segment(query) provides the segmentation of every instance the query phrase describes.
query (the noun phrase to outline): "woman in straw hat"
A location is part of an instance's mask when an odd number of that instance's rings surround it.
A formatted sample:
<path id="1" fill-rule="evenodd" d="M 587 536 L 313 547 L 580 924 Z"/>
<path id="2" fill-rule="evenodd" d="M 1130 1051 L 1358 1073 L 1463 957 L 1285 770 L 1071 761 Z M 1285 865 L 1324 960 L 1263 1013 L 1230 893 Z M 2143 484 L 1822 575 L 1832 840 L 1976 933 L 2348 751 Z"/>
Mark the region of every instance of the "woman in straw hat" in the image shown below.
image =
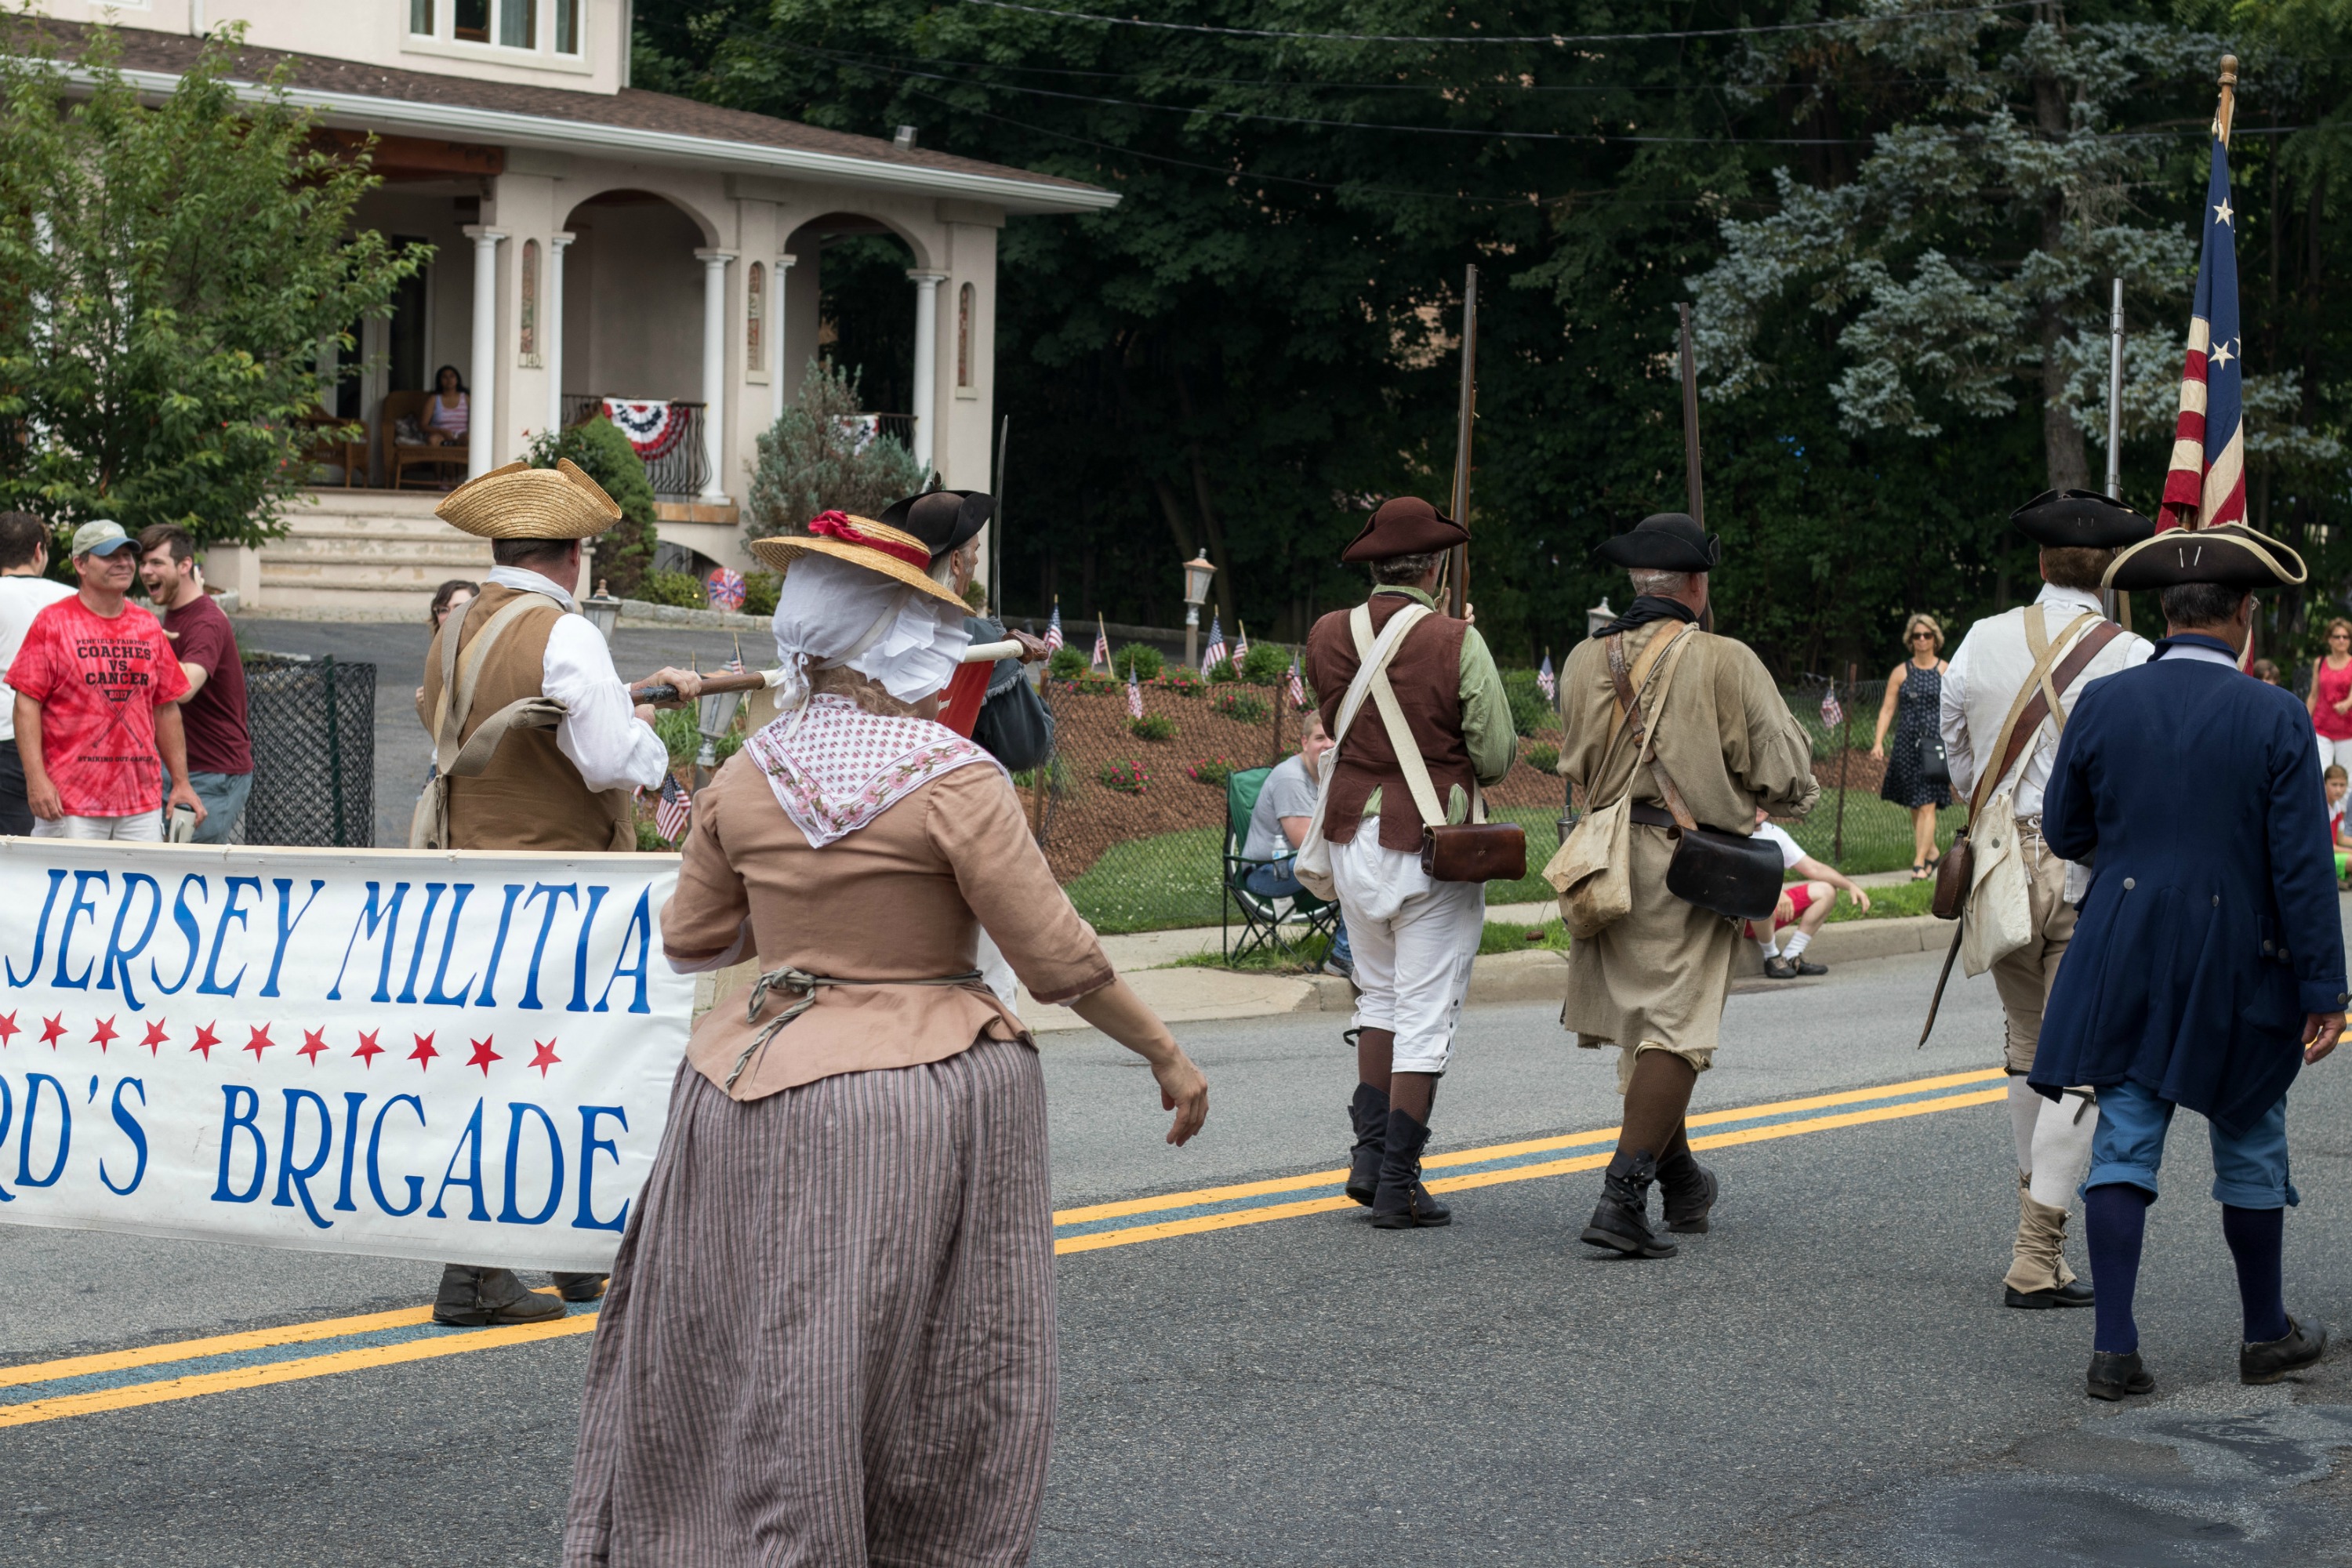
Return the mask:
<path id="1" fill-rule="evenodd" d="M 667 958 L 680 971 L 715 969 L 757 954 L 761 979 L 701 1019 L 678 1078 L 660 1152 L 622 1245 L 589 1373 L 565 1549 L 566 1564 L 940 1563 L 1012 1565 L 1027 1562 L 1042 1501 L 1055 1388 L 1052 1237 L 1043 1081 L 1031 1037 L 979 982 L 974 945 L 985 927 L 1039 1002 L 1065 1005 L 1150 1062 L 1179 1144 L 1202 1125 L 1207 1086 L 1164 1026 L 1125 985 L 1052 878 L 1002 767 L 933 718 L 967 644 L 961 601 L 929 572 L 930 551 L 911 532 L 830 512 L 804 537 L 758 541 L 753 552 L 785 574 L 772 622 L 783 670 L 779 719 L 757 732 L 701 792 L 662 931 Z"/>

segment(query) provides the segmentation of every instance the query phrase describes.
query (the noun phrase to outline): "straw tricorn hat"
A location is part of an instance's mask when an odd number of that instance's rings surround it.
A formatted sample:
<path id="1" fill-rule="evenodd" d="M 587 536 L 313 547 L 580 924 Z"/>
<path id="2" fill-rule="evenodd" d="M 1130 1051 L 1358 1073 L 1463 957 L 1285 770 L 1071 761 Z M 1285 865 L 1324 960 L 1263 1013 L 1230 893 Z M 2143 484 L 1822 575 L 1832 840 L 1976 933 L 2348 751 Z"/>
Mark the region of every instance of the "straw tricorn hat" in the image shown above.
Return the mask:
<path id="1" fill-rule="evenodd" d="M 559 459 L 556 468 L 535 468 L 520 460 L 492 470 L 452 491 L 436 509 L 436 515 L 468 534 L 489 540 L 579 540 L 603 533 L 621 520 L 623 509 L 590 477 L 568 459 Z"/>
<path id="2" fill-rule="evenodd" d="M 2115 590 L 2159 589 L 2192 584 L 2210 584 L 2248 590 L 2304 584 L 2308 574 L 2297 551 L 2240 522 L 2197 530 L 2182 528 L 2168 531 L 2118 552 L 2105 574 L 2103 586 Z"/>
<path id="3" fill-rule="evenodd" d="M 809 553 L 824 554 L 883 574 L 962 609 L 965 602 L 947 585 L 933 579 L 928 570 L 933 553 L 927 542 L 914 534 L 866 518 L 830 510 L 811 521 L 807 536 L 780 536 L 753 541 L 750 547 L 756 558 L 782 574 L 788 574 L 793 563 Z"/>

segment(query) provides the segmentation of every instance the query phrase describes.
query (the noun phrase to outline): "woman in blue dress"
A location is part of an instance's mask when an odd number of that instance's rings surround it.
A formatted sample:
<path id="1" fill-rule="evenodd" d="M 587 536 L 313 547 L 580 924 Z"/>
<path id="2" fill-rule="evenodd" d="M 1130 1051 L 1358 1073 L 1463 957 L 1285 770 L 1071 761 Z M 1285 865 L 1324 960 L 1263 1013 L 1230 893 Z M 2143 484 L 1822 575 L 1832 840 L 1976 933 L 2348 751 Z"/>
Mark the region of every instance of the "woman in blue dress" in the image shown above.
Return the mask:
<path id="1" fill-rule="evenodd" d="M 1890 671 L 1870 754 L 1886 762 L 1880 797 L 1911 811 L 1915 843 L 1912 879 L 1928 878 L 1939 858 L 1936 847 L 1937 809 L 1950 805 L 1949 775 L 1944 759 L 1938 722 L 1941 681 L 1948 666 L 1939 657 L 1943 637 L 1938 624 L 1929 616 L 1915 613 L 1906 623 L 1904 638 L 1911 658 Z M 1885 743 L 1890 724 L 1895 731 L 1891 753 Z"/>

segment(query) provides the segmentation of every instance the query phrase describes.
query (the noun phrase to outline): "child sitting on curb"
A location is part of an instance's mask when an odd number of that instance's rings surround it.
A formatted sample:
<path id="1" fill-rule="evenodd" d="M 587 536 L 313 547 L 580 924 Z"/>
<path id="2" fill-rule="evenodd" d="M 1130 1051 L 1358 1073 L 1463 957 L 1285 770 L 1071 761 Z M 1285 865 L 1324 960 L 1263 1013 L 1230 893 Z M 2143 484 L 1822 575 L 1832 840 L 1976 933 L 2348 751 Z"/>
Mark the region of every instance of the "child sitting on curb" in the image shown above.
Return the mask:
<path id="1" fill-rule="evenodd" d="M 1773 914 L 1770 933 L 1759 934 L 1755 921 L 1745 922 L 1745 934 L 1761 947 L 1765 956 L 1764 970 L 1767 976 L 1780 980 L 1826 973 L 1826 966 L 1802 961 L 1803 952 L 1832 911 L 1837 890 L 1846 892 L 1858 912 L 1866 913 L 1871 905 L 1867 892 L 1833 868 L 1809 856 L 1784 829 L 1767 821 L 1767 813 L 1759 809 L 1754 837 L 1772 842 L 1782 855 L 1784 868 L 1797 870 L 1805 880 L 1786 885 Z M 1798 927 L 1780 951 L 1774 950 L 1780 929 L 1793 923 Z"/>

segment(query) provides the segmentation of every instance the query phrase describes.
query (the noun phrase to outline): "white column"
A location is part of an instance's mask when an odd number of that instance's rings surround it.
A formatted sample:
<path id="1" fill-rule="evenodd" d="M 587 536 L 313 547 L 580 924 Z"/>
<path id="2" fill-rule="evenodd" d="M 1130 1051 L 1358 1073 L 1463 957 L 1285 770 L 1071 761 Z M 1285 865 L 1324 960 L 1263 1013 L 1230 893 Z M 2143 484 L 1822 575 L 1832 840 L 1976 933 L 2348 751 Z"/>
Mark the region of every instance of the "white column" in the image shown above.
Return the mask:
<path id="1" fill-rule="evenodd" d="M 550 237 L 547 287 L 541 303 L 541 335 L 542 342 L 542 360 L 548 380 L 548 416 L 546 428 L 550 433 L 560 433 L 563 427 L 564 251 L 577 237 L 571 232 L 555 232 Z"/>
<path id="2" fill-rule="evenodd" d="M 948 274 L 910 270 L 907 275 L 918 287 L 913 379 L 914 457 L 928 470 L 933 461 L 938 349 L 938 291 Z"/>
<path id="3" fill-rule="evenodd" d="M 772 424 L 782 417 L 787 403 L 785 377 L 785 302 L 788 275 L 797 260 L 793 253 L 782 253 L 777 256 L 771 279 L 767 311 L 767 323 L 772 342 Z"/>
<path id="4" fill-rule="evenodd" d="M 705 266 L 705 291 L 703 333 L 703 363 L 704 440 L 708 475 L 698 499 L 719 505 L 728 502 L 722 470 L 726 352 L 726 269 L 736 252 L 699 247 L 693 253 Z"/>
<path id="5" fill-rule="evenodd" d="M 504 232 L 478 225 L 467 225 L 462 230 L 475 244 L 475 269 L 472 315 L 470 407 L 467 479 L 478 478 L 494 467 L 493 449 L 496 440 L 496 387 L 499 367 L 497 342 L 497 247 L 507 236 Z"/>

